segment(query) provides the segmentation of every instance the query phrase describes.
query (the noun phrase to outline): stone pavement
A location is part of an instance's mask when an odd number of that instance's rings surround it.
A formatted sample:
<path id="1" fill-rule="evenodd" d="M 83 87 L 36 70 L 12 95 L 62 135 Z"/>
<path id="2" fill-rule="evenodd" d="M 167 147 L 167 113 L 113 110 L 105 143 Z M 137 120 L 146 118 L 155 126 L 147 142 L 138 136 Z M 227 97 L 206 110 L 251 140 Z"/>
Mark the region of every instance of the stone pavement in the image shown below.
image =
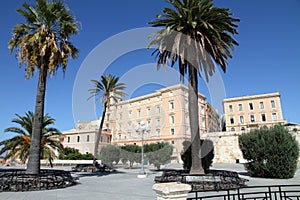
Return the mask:
<path id="1" fill-rule="evenodd" d="M 61 189 L 37 191 L 21 192 L 0 192 L 0 200 L 83 200 L 81 199 L 90 200 L 104 200 L 109 199 L 113 200 L 117 199 L 126 200 L 152 200 L 156 199 L 155 193 L 152 189 L 154 177 L 162 173 L 147 169 L 148 177 L 143 179 L 137 178 L 140 168 L 130 169 L 118 168 L 117 172 L 109 174 L 101 174 L 79 173 L 76 174 L 79 178 L 78 184 L 71 187 Z M 246 175 L 241 175 L 241 177 L 249 179 L 248 185 L 259 185 L 282 184 L 300 184 L 300 166 L 298 166 L 298 170 L 295 177 L 291 179 L 285 180 L 271 179 L 253 178 Z M 211 169 L 223 169 L 236 171 L 245 174 L 244 168 L 242 164 L 214 164 Z M 169 165 L 165 168 L 180 168 L 180 165 Z"/>

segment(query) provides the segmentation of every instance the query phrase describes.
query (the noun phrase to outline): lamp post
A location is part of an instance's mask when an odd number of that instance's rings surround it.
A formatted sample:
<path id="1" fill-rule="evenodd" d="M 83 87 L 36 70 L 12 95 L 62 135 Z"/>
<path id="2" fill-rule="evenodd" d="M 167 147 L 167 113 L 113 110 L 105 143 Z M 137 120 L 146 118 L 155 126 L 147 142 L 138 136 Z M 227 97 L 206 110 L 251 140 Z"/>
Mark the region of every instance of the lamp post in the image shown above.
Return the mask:
<path id="1" fill-rule="evenodd" d="M 144 121 L 142 121 L 137 125 L 136 130 L 137 133 L 141 132 L 141 136 L 142 144 L 141 148 L 142 152 L 141 165 L 142 163 L 141 168 L 141 170 L 138 176 L 138 178 L 145 178 L 147 176 L 145 171 L 144 168 L 144 133 L 145 131 L 149 131 L 149 127 L 146 125 Z"/>

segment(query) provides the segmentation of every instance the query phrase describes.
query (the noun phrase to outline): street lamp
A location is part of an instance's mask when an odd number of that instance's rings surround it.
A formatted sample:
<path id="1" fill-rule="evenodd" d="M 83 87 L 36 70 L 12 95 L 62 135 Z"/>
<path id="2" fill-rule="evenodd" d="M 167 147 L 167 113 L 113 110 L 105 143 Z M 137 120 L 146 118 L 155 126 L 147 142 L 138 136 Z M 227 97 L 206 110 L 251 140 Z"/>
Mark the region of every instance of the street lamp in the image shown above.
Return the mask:
<path id="1" fill-rule="evenodd" d="M 141 132 L 142 145 L 141 149 L 142 147 L 142 157 L 141 161 L 142 163 L 141 170 L 138 176 L 138 178 L 145 178 L 147 176 L 145 171 L 144 168 L 144 132 L 147 131 L 148 133 L 149 129 L 149 126 L 146 125 L 144 121 L 141 121 L 137 126 L 135 130 L 136 130 L 137 133 Z"/>

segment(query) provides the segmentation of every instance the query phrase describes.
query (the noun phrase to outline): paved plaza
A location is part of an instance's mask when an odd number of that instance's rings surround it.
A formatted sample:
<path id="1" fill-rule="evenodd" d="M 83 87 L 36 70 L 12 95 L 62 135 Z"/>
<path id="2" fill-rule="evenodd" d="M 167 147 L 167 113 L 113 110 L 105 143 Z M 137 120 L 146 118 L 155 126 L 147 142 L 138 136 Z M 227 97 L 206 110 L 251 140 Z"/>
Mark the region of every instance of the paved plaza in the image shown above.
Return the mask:
<path id="1" fill-rule="evenodd" d="M 116 199 L 127 200 L 153 200 L 157 198 L 152 188 L 154 181 L 154 177 L 160 175 L 162 172 L 157 172 L 151 168 L 153 170 L 147 169 L 148 177 L 143 179 L 137 178 L 140 168 L 130 169 L 119 167 L 116 172 L 108 174 L 75 173 L 75 175 L 79 177 L 78 184 L 67 188 L 51 190 L 20 192 L 0 192 L 0 200 L 83 200 L 81 199 L 90 200 L 104 200 L 108 199 L 112 200 Z M 263 185 L 286 184 L 300 184 L 300 165 L 294 178 L 281 180 L 279 179 L 273 179 L 253 178 L 246 175 L 242 164 L 214 164 L 211 169 L 223 169 L 236 171 L 242 174 L 241 177 L 248 179 L 247 185 Z M 180 168 L 180 165 L 170 165 L 165 168 Z M 63 169 L 70 170 L 69 167 Z"/>

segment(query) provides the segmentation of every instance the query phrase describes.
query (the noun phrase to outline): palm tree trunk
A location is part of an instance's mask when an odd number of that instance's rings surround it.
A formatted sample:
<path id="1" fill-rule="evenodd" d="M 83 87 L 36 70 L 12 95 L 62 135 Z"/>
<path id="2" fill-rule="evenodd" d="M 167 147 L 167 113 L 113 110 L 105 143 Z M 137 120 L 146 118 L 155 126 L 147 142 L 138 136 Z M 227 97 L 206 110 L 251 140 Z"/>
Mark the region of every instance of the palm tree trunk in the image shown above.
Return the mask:
<path id="1" fill-rule="evenodd" d="M 199 118 L 198 97 L 198 75 L 197 70 L 193 65 L 189 63 L 188 67 L 189 77 L 189 88 L 188 86 L 189 92 L 188 105 L 189 105 L 188 109 L 189 109 L 191 136 L 192 136 L 191 140 L 192 144 L 191 143 L 192 155 L 192 164 L 190 172 L 190 174 L 204 174 L 204 171 L 202 167 L 201 154 L 200 132 L 199 123 Z"/>
<path id="2" fill-rule="evenodd" d="M 102 115 L 102 116 L 100 124 L 96 137 L 96 139 L 94 151 L 94 166 L 95 168 L 95 163 L 97 159 L 97 155 L 98 153 L 100 140 L 102 133 L 103 126 L 106 113 L 107 105 L 106 101 L 104 104 Z"/>
<path id="3" fill-rule="evenodd" d="M 43 64 L 41 65 L 39 76 L 38 85 L 37 89 L 36 100 L 34 116 L 33 130 L 32 135 L 28 161 L 27 166 L 26 173 L 31 174 L 39 174 L 40 170 L 40 159 L 41 145 L 42 127 L 44 112 L 44 104 L 46 87 L 47 71 L 47 67 Z"/>

